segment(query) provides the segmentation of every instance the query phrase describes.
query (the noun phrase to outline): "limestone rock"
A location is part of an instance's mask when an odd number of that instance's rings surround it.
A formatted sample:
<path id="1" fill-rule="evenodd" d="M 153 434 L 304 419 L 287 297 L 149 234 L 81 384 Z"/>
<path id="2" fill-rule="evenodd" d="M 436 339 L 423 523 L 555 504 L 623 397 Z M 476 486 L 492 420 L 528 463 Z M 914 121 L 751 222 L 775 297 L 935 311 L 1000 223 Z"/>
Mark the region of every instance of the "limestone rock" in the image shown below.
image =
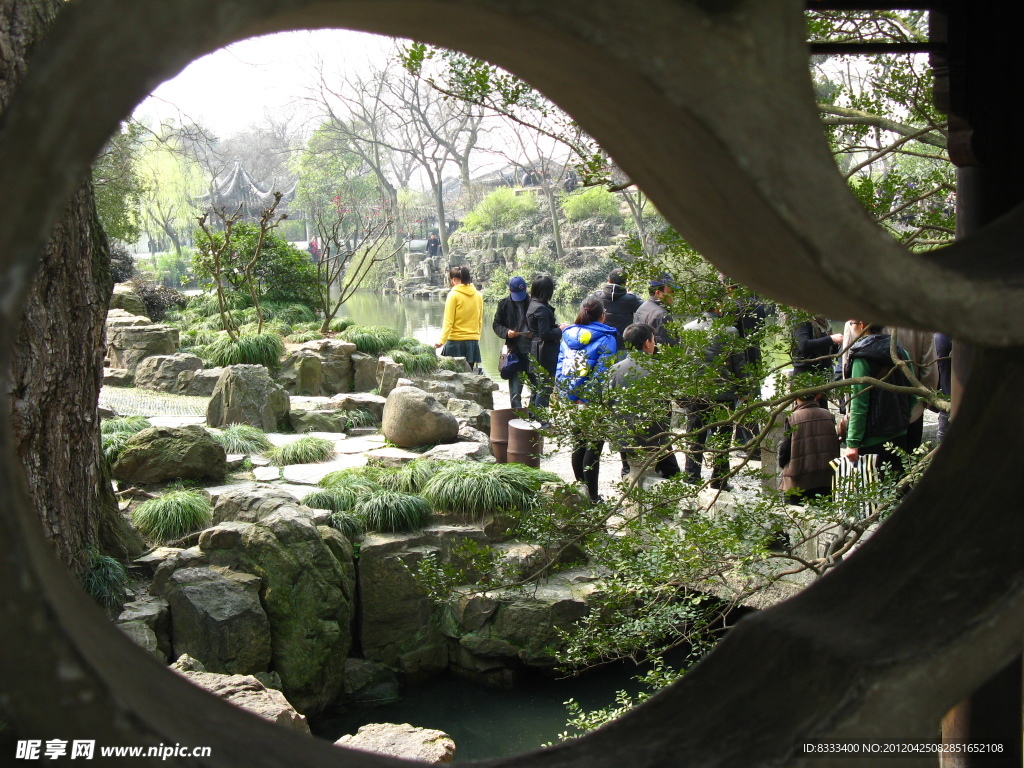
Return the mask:
<path id="1" fill-rule="evenodd" d="M 270 485 L 258 485 L 254 487 L 226 491 L 218 497 L 213 510 L 213 521 L 215 525 L 229 521 L 236 521 L 252 523 L 258 522 L 268 515 L 283 507 L 293 508 L 300 506 L 293 495 L 286 491 Z"/>
<path id="2" fill-rule="evenodd" d="M 363 659 L 351 658 L 345 662 L 345 702 L 360 706 L 379 706 L 397 701 L 400 697 L 399 682 L 394 672 L 384 665 Z"/>
<path id="3" fill-rule="evenodd" d="M 343 687 L 344 663 L 351 645 L 351 625 L 355 590 L 352 563 L 341 563 L 335 553 L 344 551 L 326 544 L 309 512 L 303 509 L 282 507 L 255 523 L 225 523 L 203 533 L 199 546 L 212 563 L 255 574 L 263 580 L 262 599 L 270 625 L 272 644 L 272 668 L 280 675 L 285 693 L 299 711 L 308 714 L 320 712 L 335 700 Z M 221 528 L 224 535 L 215 534 Z"/>
<path id="4" fill-rule="evenodd" d="M 198 356 L 186 353 L 177 353 L 172 355 L 154 355 L 146 358 L 140 362 L 135 372 L 135 386 L 140 388 L 177 394 L 181 391 L 180 381 L 179 377 L 184 371 L 192 374 L 203 367 L 203 362 Z"/>
<path id="5" fill-rule="evenodd" d="M 461 422 L 486 434 L 490 433 L 490 412 L 472 400 L 465 400 L 458 398 L 451 398 L 448 402 L 446 407 Z"/>
<path id="6" fill-rule="evenodd" d="M 350 357 L 353 370 L 353 392 L 371 392 L 378 388 L 377 368 L 378 362 L 376 357 L 363 353 L 355 352 Z"/>
<path id="7" fill-rule="evenodd" d="M 289 418 L 293 430 L 297 433 L 320 432 L 344 432 L 348 424 L 348 420 L 344 413 L 339 411 L 308 411 L 300 409 L 290 409 Z"/>
<path id="8" fill-rule="evenodd" d="M 488 442 L 469 442 L 463 441 L 447 444 L 437 445 L 424 453 L 422 457 L 439 460 L 469 460 L 481 462 L 495 462 Z"/>
<path id="9" fill-rule="evenodd" d="M 126 369 L 133 374 L 141 360 L 154 355 L 170 355 L 176 352 L 179 344 L 179 333 L 177 328 L 159 324 L 112 326 L 108 323 L 107 330 L 107 357 L 110 362 L 110 367 Z"/>
<path id="10" fill-rule="evenodd" d="M 467 425 L 462 425 L 459 430 L 458 437 L 459 441 L 468 442 L 491 443 L 487 434 Z"/>
<path id="11" fill-rule="evenodd" d="M 329 401 L 318 406 L 318 410 L 332 410 L 365 411 L 371 414 L 377 423 L 380 423 L 383 417 L 383 410 L 386 403 L 385 397 L 368 393 L 357 392 L 355 393 L 334 395 Z"/>
<path id="12" fill-rule="evenodd" d="M 324 378 L 323 362 L 320 356 L 313 351 L 301 348 L 288 355 L 282 363 L 280 372 L 277 377 L 278 381 L 290 395 L 311 396 L 318 396 L 322 394 Z"/>
<path id="13" fill-rule="evenodd" d="M 103 386 L 132 387 L 134 378 L 131 372 L 127 369 L 113 368 L 105 368 L 103 370 Z"/>
<path id="14" fill-rule="evenodd" d="M 300 356 L 314 355 L 319 361 L 319 389 L 309 394 L 332 395 L 351 392 L 353 387 L 353 365 L 351 357 L 357 351 L 354 343 L 333 339 L 321 339 L 304 343 L 298 349 L 296 354 Z M 303 394 L 301 386 L 297 386 L 296 393 Z"/>
<path id="15" fill-rule="evenodd" d="M 152 321 L 148 317 L 129 312 L 119 308 L 109 309 L 106 318 L 106 325 L 107 329 L 129 326 L 133 326 L 152 325 Z"/>
<path id="16" fill-rule="evenodd" d="M 435 444 L 456 442 L 458 434 L 458 423 L 454 416 L 442 407 L 433 396 L 415 387 L 397 387 L 389 394 L 384 409 L 382 424 L 382 431 L 386 438 L 399 447 L 409 448 Z"/>
<path id="17" fill-rule="evenodd" d="M 228 674 L 243 674 L 267 670 L 271 659 L 271 633 L 268 618 L 260 602 L 261 580 L 256 576 L 223 568 L 200 567 L 179 569 L 167 580 L 164 595 L 170 607 L 174 656 L 186 654 L 200 661 L 208 671 Z"/>
<path id="18" fill-rule="evenodd" d="M 111 469 L 114 479 L 145 483 L 154 483 L 177 478 L 223 478 L 226 471 L 226 453 L 224 447 L 204 428 L 197 424 L 171 428 L 153 427 L 141 431 L 128 440 L 124 449 Z"/>
<path id="19" fill-rule="evenodd" d="M 261 717 L 291 730 L 306 734 L 311 733 L 305 717 L 297 712 L 282 692 L 266 687 L 256 676 L 218 674 L 199 671 L 182 671 L 181 674 L 193 683 L 228 701 Z"/>
<path id="20" fill-rule="evenodd" d="M 178 394 L 190 396 L 211 397 L 223 371 L 223 366 L 214 368 L 180 372 L 178 379 Z"/>
<path id="21" fill-rule="evenodd" d="M 347 735 L 340 738 L 335 745 L 412 760 L 417 760 L 432 764 L 452 762 L 455 754 L 455 743 L 449 735 L 441 731 L 414 727 L 407 723 L 403 724 L 380 723 L 361 726 L 355 735 Z"/>
<path id="22" fill-rule="evenodd" d="M 398 468 L 416 459 L 421 458 L 421 454 L 399 448 L 382 447 L 365 452 L 367 465 L 389 468 Z"/>
<path id="23" fill-rule="evenodd" d="M 251 425 L 270 433 L 288 426 L 289 399 L 284 389 L 271 379 L 266 367 L 258 365 L 233 365 L 225 368 L 213 392 L 207 411 L 207 425 L 217 427 L 238 423 Z"/>
<path id="24" fill-rule="evenodd" d="M 132 602 L 126 603 L 116 621 L 119 627 L 139 645 L 152 653 L 164 663 L 168 662 L 171 654 L 169 609 L 167 601 L 157 598 L 145 598 Z"/>
<path id="25" fill-rule="evenodd" d="M 146 306 L 141 297 L 136 294 L 130 285 L 123 283 L 114 284 L 109 306 L 110 309 L 120 309 L 128 313 L 138 316 L 146 316 L 147 312 Z"/>

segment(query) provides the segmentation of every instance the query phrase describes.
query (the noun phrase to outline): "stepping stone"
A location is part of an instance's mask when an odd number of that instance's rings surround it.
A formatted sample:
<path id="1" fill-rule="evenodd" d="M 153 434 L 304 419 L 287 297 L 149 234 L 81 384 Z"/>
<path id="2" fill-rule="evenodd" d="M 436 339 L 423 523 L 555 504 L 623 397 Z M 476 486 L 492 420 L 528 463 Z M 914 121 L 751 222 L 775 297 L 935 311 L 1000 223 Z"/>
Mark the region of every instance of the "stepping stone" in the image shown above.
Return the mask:
<path id="1" fill-rule="evenodd" d="M 279 480 L 281 477 L 281 468 L 274 466 L 255 467 L 253 473 L 255 480 L 261 482 L 271 482 Z"/>
<path id="2" fill-rule="evenodd" d="M 363 466 L 367 463 L 365 458 L 360 455 L 347 455 L 332 461 L 313 464 L 290 465 L 283 468 L 282 477 L 288 483 L 315 485 L 329 473 L 344 469 Z"/>
<path id="3" fill-rule="evenodd" d="M 399 448 L 384 447 L 371 450 L 366 453 L 366 462 L 371 465 L 389 468 L 396 468 L 421 457 L 421 454 L 416 453 Z"/>

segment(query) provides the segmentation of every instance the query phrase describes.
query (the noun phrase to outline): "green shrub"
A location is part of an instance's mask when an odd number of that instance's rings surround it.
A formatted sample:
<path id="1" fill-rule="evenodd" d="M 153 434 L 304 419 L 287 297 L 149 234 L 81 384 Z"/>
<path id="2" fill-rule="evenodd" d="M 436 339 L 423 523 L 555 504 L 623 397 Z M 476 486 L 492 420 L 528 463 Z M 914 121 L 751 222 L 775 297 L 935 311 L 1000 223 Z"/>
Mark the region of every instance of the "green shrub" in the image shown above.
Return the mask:
<path id="1" fill-rule="evenodd" d="M 354 507 L 354 513 L 365 520 L 366 530 L 385 532 L 406 532 L 420 529 L 429 518 L 431 513 L 430 505 L 424 498 L 410 494 L 381 489 L 361 498 Z"/>
<path id="2" fill-rule="evenodd" d="M 227 426 L 219 433 L 215 434 L 215 438 L 223 445 L 227 453 L 234 454 L 247 454 L 258 453 L 270 448 L 271 444 L 262 430 L 247 424 L 232 424 Z"/>
<path id="3" fill-rule="evenodd" d="M 215 291 L 192 297 L 186 305 L 183 311 L 184 315 L 192 315 L 198 317 L 209 317 L 219 314 L 219 302 Z M 224 298 L 226 307 L 233 310 L 240 310 L 252 305 L 251 299 L 247 294 L 233 291 L 225 291 Z"/>
<path id="4" fill-rule="evenodd" d="M 512 189 L 507 187 L 500 187 L 491 192 L 471 211 L 464 217 L 462 227 L 468 231 L 490 231 L 510 228 L 528 216 L 537 212 L 538 207 L 536 197 L 531 191 L 518 194 Z"/>
<path id="5" fill-rule="evenodd" d="M 127 416 L 125 417 L 119 417 L 103 420 L 101 424 L 101 433 L 105 435 L 109 434 L 122 432 L 131 435 L 139 432 L 152 426 L 146 418 L 141 416 Z"/>
<path id="6" fill-rule="evenodd" d="M 104 458 L 109 465 L 113 465 L 124 450 L 128 441 L 135 434 L 131 432 L 111 432 L 106 434 L 102 435 L 101 444 L 102 451 Z"/>
<path id="7" fill-rule="evenodd" d="M 594 218 L 619 224 L 623 219 L 618 199 L 615 195 L 603 187 L 590 187 L 573 193 L 562 198 L 561 203 L 562 212 L 568 221 L 573 222 Z"/>
<path id="8" fill-rule="evenodd" d="M 286 352 L 280 336 L 267 332 L 257 335 L 239 336 L 235 342 L 225 333 L 219 336 L 215 341 L 203 349 L 202 357 L 205 365 L 216 367 L 240 364 L 254 364 L 263 365 L 273 372 L 280 366 L 280 358 Z"/>
<path id="9" fill-rule="evenodd" d="M 348 511 L 340 511 L 332 514 L 329 519 L 329 524 L 344 535 L 348 539 L 352 541 L 365 533 L 365 520 L 360 516 Z"/>
<path id="10" fill-rule="evenodd" d="M 143 502 L 131 512 L 131 522 L 143 535 L 156 540 L 164 541 L 181 538 L 187 534 L 201 529 L 209 525 L 212 519 L 212 508 L 210 503 L 200 490 L 179 490 L 169 492 L 157 498 Z"/>
<path id="11" fill-rule="evenodd" d="M 86 551 L 86 567 L 81 578 L 82 587 L 100 606 L 111 611 L 119 610 L 125 601 L 128 576 L 124 565 L 112 557 L 103 554 L 89 547 Z"/>
<path id="12" fill-rule="evenodd" d="M 516 470 L 506 471 L 500 468 L 512 465 L 484 464 L 473 462 L 451 462 L 433 475 L 422 488 L 421 493 L 437 511 L 466 514 L 476 520 L 490 512 L 501 511 L 521 511 L 531 508 L 536 502 L 540 481 Z"/>
<path id="13" fill-rule="evenodd" d="M 261 306 L 265 320 L 278 320 L 291 325 L 307 323 L 316 323 L 316 314 L 308 305 L 295 303 L 286 304 L 282 303 L 268 302 Z"/>
<path id="14" fill-rule="evenodd" d="M 332 441 L 321 438 L 307 436 L 285 445 L 272 448 L 266 451 L 264 455 L 275 465 L 281 466 L 322 462 L 334 457 L 335 447 Z"/>
<path id="15" fill-rule="evenodd" d="M 359 352 L 375 356 L 379 356 L 391 350 L 400 342 L 401 338 L 396 329 L 380 326 L 352 326 L 340 334 L 341 338 L 355 344 Z"/>
<path id="16" fill-rule="evenodd" d="M 351 317 L 335 317 L 330 321 L 329 326 L 330 331 L 335 332 L 341 332 L 353 326 L 355 322 Z"/>

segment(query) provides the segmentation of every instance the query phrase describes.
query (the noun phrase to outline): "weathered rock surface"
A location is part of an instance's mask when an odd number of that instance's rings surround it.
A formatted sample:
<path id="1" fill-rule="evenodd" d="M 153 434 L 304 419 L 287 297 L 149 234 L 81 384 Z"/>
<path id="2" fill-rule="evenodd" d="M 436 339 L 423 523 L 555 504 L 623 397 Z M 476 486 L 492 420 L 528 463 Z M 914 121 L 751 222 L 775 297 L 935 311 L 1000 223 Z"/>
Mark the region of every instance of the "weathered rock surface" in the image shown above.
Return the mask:
<path id="1" fill-rule="evenodd" d="M 207 425 L 218 427 L 233 424 L 248 424 L 269 432 L 287 429 L 290 406 L 288 395 L 282 387 L 272 380 L 266 368 L 259 365 L 233 365 L 225 368 L 213 392 L 207 411 Z"/>
<path id="2" fill-rule="evenodd" d="M 112 368 L 103 368 L 103 386 L 132 387 L 134 378 L 131 372 L 126 369 Z"/>
<path id="3" fill-rule="evenodd" d="M 413 385 L 432 394 L 445 406 L 451 399 L 468 400 L 487 410 L 493 409 L 493 393 L 499 386 L 487 376 L 466 372 L 454 372 L 446 370 L 436 370 L 428 376 L 407 377 L 402 366 L 385 357 L 380 360 L 378 375 L 380 382 L 380 395 L 387 396 L 402 383 L 402 379 L 409 378 Z"/>
<path id="4" fill-rule="evenodd" d="M 225 369 L 221 367 L 180 372 L 178 379 L 178 394 L 192 396 L 211 397 L 221 375 Z"/>
<path id="5" fill-rule="evenodd" d="M 400 697 L 399 681 L 394 672 L 387 666 L 364 659 L 350 658 L 345 662 L 345 703 L 362 706 L 379 706 L 397 701 Z"/>
<path id="6" fill-rule="evenodd" d="M 139 645 L 152 653 L 164 663 L 169 661 L 172 651 L 170 640 L 170 619 L 168 603 L 160 598 L 145 598 L 125 604 L 115 623 Z"/>
<path id="7" fill-rule="evenodd" d="M 465 424 L 486 434 L 490 433 L 490 411 L 471 400 L 465 400 L 452 397 L 445 406 L 454 415 L 461 424 Z"/>
<path id="8" fill-rule="evenodd" d="M 363 353 L 355 352 L 350 357 L 353 370 L 353 392 L 371 392 L 378 387 L 377 369 L 379 360 L 374 356 Z"/>
<path id="9" fill-rule="evenodd" d="M 489 462 L 493 462 L 494 458 L 488 442 L 477 442 L 461 441 L 453 443 L 438 445 L 425 452 L 422 457 L 440 460 L 465 460 Z"/>
<path id="10" fill-rule="evenodd" d="M 192 374 L 183 382 L 185 383 L 194 376 L 194 372 L 200 370 L 203 366 L 203 362 L 198 356 L 187 353 L 178 353 L 171 355 L 154 355 L 146 358 L 140 362 L 135 372 L 135 386 L 140 388 L 177 394 L 183 389 L 180 375 L 185 372 Z"/>
<path id="11" fill-rule="evenodd" d="M 271 635 L 269 621 L 260 601 L 261 580 L 254 575 L 215 567 L 193 567 L 176 570 L 166 582 L 163 595 L 170 606 L 174 657 L 188 655 L 200 661 L 208 671 L 226 674 L 245 674 L 267 670 L 271 660 Z"/>
<path id="12" fill-rule="evenodd" d="M 131 314 L 138 316 L 146 316 L 147 311 L 145 303 L 140 296 L 136 294 L 130 285 L 123 283 L 118 283 L 113 286 L 112 293 L 109 304 L 109 309 L 119 309 Z"/>
<path id="13" fill-rule="evenodd" d="M 256 486 L 227 491 L 219 495 L 213 509 L 213 525 L 231 521 L 255 523 L 279 509 L 300 507 L 299 503 L 291 493 L 271 485 L 258 485 Z M 301 507 L 302 511 L 307 511 L 306 507 Z"/>
<path id="14" fill-rule="evenodd" d="M 341 394 L 333 396 L 328 402 L 321 403 L 316 410 L 333 410 L 364 411 L 370 413 L 378 424 L 383 419 L 383 410 L 386 403 L 386 397 L 362 392 L 356 392 L 349 394 Z"/>
<path id="15" fill-rule="evenodd" d="M 356 346 L 349 342 L 331 339 L 322 339 L 304 343 L 285 359 L 278 380 L 290 394 L 316 396 L 352 392 L 354 372 L 352 356 L 356 351 Z"/>
<path id="16" fill-rule="evenodd" d="M 152 427 L 141 431 L 128 440 L 124 449 L 111 469 L 114 479 L 146 483 L 154 483 L 176 478 L 223 478 L 226 471 L 226 453 L 224 448 L 204 427 L 197 425 L 188 425 L 180 427 Z"/>
<path id="17" fill-rule="evenodd" d="M 181 671 L 180 673 L 194 684 L 207 690 L 211 693 L 278 725 L 300 733 L 309 734 L 310 730 L 305 717 L 297 712 L 282 692 L 267 687 L 254 676 L 244 675 L 228 675 L 197 671 Z"/>
<path id="18" fill-rule="evenodd" d="M 156 355 L 170 355 L 175 353 L 179 344 L 179 333 L 177 328 L 159 324 L 137 325 L 112 325 L 108 320 L 107 327 L 107 356 L 109 367 L 125 369 L 134 374 L 139 363 L 145 358 Z"/>
<path id="19" fill-rule="evenodd" d="M 467 425 L 462 425 L 459 430 L 458 437 L 459 441 L 469 442 L 490 443 L 490 439 L 488 435 L 481 431 Z"/>
<path id="20" fill-rule="evenodd" d="M 138 315 L 118 308 L 108 310 L 106 318 L 106 325 L 107 329 L 128 326 L 133 326 L 152 325 L 152 321 L 144 315 Z"/>
<path id="21" fill-rule="evenodd" d="M 457 441 L 459 425 L 456 418 L 441 405 L 433 396 L 422 390 L 415 387 L 398 387 L 391 391 L 385 404 L 382 422 L 382 431 L 386 438 L 399 447 L 409 448 L 442 443 L 449 443 Z"/>
<path id="22" fill-rule="evenodd" d="M 355 735 L 347 735 L 340 738 L 335 745 L 412 760 L 417 760 L 432 764 L 453 762 L 456 747 L 453 739 L 443 731 L 413 727 L 409 724 L 380 723 L 362 726 Z"/>
<path id="23" fill-rule="evenodd" d="M 333 536 L 330 547 L 306 508 L 281 507 L 256 523 L 225 523 L 203 532 L 199 546 L 210 562 L 257 575 L 262 579 L 261 598 L 270 623 L 272 643 L 272 667 L 280 676 L 286 696 L 300 712 L 307 714 L 319 712 L 335 700 L 343 687 L 344 663 L 351 644 L 350 630 L 355 592 L 353 559 L 350 545 L 341 536 L 342 546 Z"/>
<path id="24" fill-rule="evenodd" d="M 278 381 L 290 395 L 311 396 L 318 396 L 322 394 L 324 378 L 323 363 L 319 355 L 309 350 L 299 349 L 288 355 L 282 363 L 281 370 L 277 377 Z"/>

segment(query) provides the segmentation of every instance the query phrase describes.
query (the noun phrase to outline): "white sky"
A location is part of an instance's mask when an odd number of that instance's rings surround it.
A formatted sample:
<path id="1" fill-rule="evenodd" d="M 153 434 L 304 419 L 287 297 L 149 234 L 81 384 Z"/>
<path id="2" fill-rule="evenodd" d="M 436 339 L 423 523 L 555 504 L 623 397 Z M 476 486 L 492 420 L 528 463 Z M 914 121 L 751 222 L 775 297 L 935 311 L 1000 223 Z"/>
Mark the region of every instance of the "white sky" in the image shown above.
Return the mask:
<path id="1" fill-rule="evenodd" d="M 242 41 L 197 60 L 175 78 L 164 83 L 136 108 L 135 117 L 156 122 L 163 118 L 190 119 L 206 126 L 221 138 L 227 138 L 252 124 L 261 122 L 266 113 L 295 112 L 302 117 L 310 111 L 302 104 L 308 88 L 317 82 L 319 65 L 328 74 L 351 68 L 361 69 L 370 58 L 381 62 L 392 45 L 392 39 L 348 30 L 319 30 L 276 34 Z"/>

